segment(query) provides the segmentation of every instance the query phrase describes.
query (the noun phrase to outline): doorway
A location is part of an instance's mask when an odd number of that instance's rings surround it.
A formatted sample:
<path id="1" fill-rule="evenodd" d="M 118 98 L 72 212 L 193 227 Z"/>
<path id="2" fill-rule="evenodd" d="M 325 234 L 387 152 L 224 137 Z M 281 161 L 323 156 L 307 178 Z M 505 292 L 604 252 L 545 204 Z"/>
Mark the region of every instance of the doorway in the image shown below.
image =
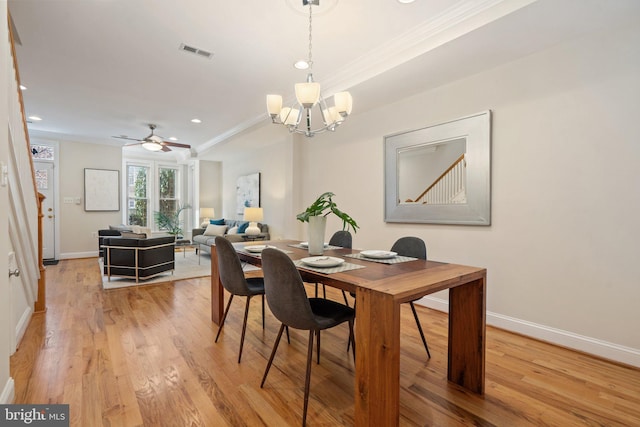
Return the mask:
<path id="1" fill-rule="evenodd" d="M 41 145 L 31 144 L 37 191 L 45 196 L 42 205 L 43 221 L 42 219 L 43 233 L 43 259 L 46 261 L 52 261 L 56 259 L 57 235 L 57 223 L 56 206 L 57 190 L 56 185 L 57 181 L 55 171 L 55 147 L 51 145 Z"/>

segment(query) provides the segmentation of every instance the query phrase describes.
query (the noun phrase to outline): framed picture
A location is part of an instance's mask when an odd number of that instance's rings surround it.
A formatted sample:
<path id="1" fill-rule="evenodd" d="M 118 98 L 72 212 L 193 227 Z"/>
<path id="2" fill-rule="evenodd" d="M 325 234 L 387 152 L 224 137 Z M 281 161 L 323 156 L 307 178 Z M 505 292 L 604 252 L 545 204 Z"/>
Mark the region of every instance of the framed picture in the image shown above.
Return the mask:
<path id="1" fill-rule="evenodd" d="M 236 213 L 241 216 L 244 214 L 244 207 L 260 207 L 260 173 L 255 173 L 238 177 L 236 189 L 237 197 L 237 204 Z"/>
<path id="2" fill-rule="evenodd" d="M 84 193 L 85 211 L 120 211 L 120 195 L 119 170 L 114 170 L 94 169 L 84 168 Z"/>

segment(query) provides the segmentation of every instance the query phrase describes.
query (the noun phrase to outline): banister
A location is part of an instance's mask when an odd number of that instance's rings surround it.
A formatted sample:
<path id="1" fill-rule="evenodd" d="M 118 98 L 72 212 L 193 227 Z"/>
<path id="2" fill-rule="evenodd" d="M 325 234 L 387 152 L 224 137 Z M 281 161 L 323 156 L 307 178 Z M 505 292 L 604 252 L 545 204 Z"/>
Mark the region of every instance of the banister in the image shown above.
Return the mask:
<path id="1" fill-rule="evenodd" d="M 464 160 L 465 154 L 463 153 L 460 157 L 443 172 L 434 182 L 417 197 L 414 201 L 417 201 L 424 197 L 427 193 L 441 181 L 449 172 L 461 162 Z M 411 200 L 407 200 L 407 202 L 412 202 Z"/>

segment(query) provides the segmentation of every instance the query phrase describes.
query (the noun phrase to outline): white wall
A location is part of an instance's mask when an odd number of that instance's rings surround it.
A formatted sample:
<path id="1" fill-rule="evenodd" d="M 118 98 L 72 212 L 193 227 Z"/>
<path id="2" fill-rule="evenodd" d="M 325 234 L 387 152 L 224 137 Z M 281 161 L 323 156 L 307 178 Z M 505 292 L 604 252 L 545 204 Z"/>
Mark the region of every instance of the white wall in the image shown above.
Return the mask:
<path id="1" fill-rule="evenodd" d="M 310 141 L 285 139 L 286 129 L 273 132 L 274 125 L 237 138 L 272 142 L 255 154 L 224 152 L 224 206 L 227 211 L 234 203 L 233 185 L 227 181 L 239 173 L 262 171 L 266 216 L 282 236 L 303 237 L 294 215 L 325 191 L 335 191 L 337 204 L 357 220 L 362 229 L 354 237 L 354 248 L 388 248 L 399 236 L 414 235 L 426 240 L 430 259 L 486 267 L 488 271 L 488 323 L 493 324 L 640 367 L 640 309 L 640 282 L 633 266 L 640 260 L 640 222 L 637 218 L 640 207 L 637 172 L 640 154 L 635 121 L 640 115 L 640 30 L 637 26 L 606 34 L 594 34 L 375 110 L 354 115 L 334 133 L 319 135 Z M 493 111 L 492 158 L 492 225 L 487 227 L 414 224 L 385 224 L 383 218 L 383 136 L 450 120 L 489 109 Z M 276 207 L 280 200 L 270 194 L 288 191 L 287 172 L 299 188 L 284 198 L 291 206 Z M 426 304 L 446 309 L 446 295 L 440 294 Z M 338 219 L 328 222 L 327 231 L 341 228 Z"/>
<path id="2" fill-rule="evenodd" d="M 116 170 L 120 170 L 120 183 L 125 178 L 122 171 L 122 151 L 120 147 L 113 146 L 62 141 L 59 147 L 59 164 L 60 170 L 59 179 L 60 187 L 56 197 L 60 198 L 58 217 L 60 228 L 60 259 L 97 256 L 97 239 L 94 235 L 98 230 L 122 223 L 122 205 L 120 211 L 114 212 L 84 212 L 84 168 L 90 168 Z M 81 198 L 81 204 L 63 204 L 64 197 Z"/>
<path id="3" fill-rule="evenodd" d="M 216 217 L 221 217 L 222 213 L 222 164 L 218 162 L 199 160 L 199 206 L 194 207 L 195 209 L 206 208 L 215 208 Z M 201 218 L 197 218 L 198 225 Z"/>
<path id="4" fill-rule="evenodd" d="M 222 190 L 223 196 L 221 214 L 216 208 L 216 218 L 240 219 L 236 213 L 236 183 L 239 176 L 257 172 L 261 172 L 261 206 L 264 210 L 264 223 L 268 224 L 270 233 L 272 239 L 277 239 L 297 237 L 298 233 L 296 224 L 291 224 L 288 218 L 295 217 L 294 198 L 299 192 L 301 183 L 295 179 L 293 173 L 296 163 L 293 159 L 298 155 L 299 150 L 293 142 L 296 138 L 281 129 L 268 127 L 246 132 L 234 139 L 233 144 L 226 144 L 216 148 L 214 158 L 222 161 Z M 255 149 L 255 141 L 261 141 Z"/>
<path id="5" fill-rule="evenodd" d="M 9 363 L 13 345 L 12 340 L 11 298 L 7 296 L 11 295 L 10 282 L 7 275 L 3 273 L 0 277 L 0 327 L 0 404 L 12 403 L 14 396 L 14 382 L 10 375 Z M 11 57 L 7 48 L 9 44 L 9 39 L 7 21 L 6 2 L 0 9 L 0 31 L 2 39 L 0 43 L 0 80 L 0 116 L 4 121 L 2 133 L 6 136 L 0 138 L 0 161 L 2 165 L 9 165 L 9 142 L 10 135 L 7 125 L 9 115 L 8 110 L 8 97 L 7 90 L 9 79 L 15 80 L 15 76 L 11 75 L 9 62 Z M 9 239 L 7 238 L 8 222 L 8 211 L 5 207 L 9 206 L 8 187 L 0 184 L 0 223 L 3 228 L 3 236 L 0 240 L 0 272 L 8 272 Z"/>

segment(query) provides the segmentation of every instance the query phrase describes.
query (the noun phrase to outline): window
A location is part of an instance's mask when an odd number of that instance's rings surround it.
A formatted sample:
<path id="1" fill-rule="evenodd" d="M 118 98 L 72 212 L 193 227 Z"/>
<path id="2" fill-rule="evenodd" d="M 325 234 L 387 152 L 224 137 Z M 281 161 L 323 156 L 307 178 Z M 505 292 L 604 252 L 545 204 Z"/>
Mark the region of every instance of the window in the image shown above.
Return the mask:
<path id="1" fill-rule="evenodd" d="M 31 152 L 33 160 L 49 160 L 54 161 L 54 146 L 34 144 L 31 147 Z"/>
<path id="2" fill-rule="evenodd" d="M 152 161 L 137 161 L 126 162 L 126 191 L 127 199 L 125 203 L 126 209 L 126 224 L 131 225 L 137 225 L 158 230 L 158 225 L 156 224 L 154 212 L 162 212 L 172 217 L 184 203 L 181 196 L 184 192 L 182 188 L 182 176 L 183 166 L 174 165 L 161 165 Z"/>
<path id="3" fill-rule="evenodd" d="M 149 168 L 144 166 L 134 165 L 127 165 L 127 220 L 128 225 L 135 225 L 147 227 L 149 223 L 148 219 L 149 215 L 149 195 L 148 186 Z"/>
<path id="4" fill-rule="evenodd" d="M 159 211 L 169 216 L 174 215 L 178 210 L 180 206 L 180 195 L 179 190 L 180 186 L 179 177 L 180 176 L 178 168 L 165 167 L 160 167 L 158 175 L 158 197 Z"/>

